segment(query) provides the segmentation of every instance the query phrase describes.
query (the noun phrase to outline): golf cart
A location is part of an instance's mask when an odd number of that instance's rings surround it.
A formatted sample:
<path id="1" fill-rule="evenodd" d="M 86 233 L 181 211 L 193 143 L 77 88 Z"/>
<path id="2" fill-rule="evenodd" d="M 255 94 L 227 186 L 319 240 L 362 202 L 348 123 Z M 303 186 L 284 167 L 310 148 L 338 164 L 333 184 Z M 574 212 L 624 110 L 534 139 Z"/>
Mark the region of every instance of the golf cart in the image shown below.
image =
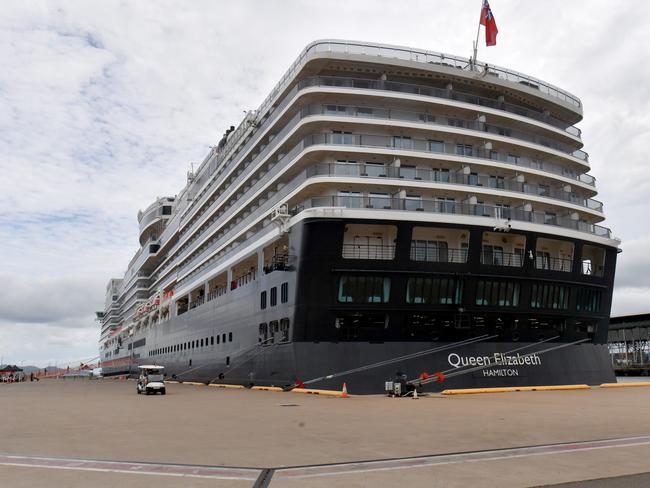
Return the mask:
<path id="1" fill-rule="evenodd" d="M 164 381 L 164 366 L 152 365 L 144 365 L 139 366 L 140 374 L 137 384 L 137 393 L 139 394 L 143 393 L 147 394 L 160 392 L 162 395 L 166 395 L 166 389 Z"/>

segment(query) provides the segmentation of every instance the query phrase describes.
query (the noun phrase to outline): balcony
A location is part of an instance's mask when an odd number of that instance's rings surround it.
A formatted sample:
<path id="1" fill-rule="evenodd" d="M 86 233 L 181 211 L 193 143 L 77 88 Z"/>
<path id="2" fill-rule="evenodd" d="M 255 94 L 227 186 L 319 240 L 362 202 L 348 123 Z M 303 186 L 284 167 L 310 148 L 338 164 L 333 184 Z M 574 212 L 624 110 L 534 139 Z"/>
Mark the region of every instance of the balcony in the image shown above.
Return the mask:
<path id="1" fill-rule="evenodd" d="M 361 107 L 336 104 L 325 104 L 323 105 L 311 105 L 300 109 L 300 118 L 303 119 L 309 116 L 320 115 L 332 117 L 386 120 L 391 120 L 420 123 L 430 126 L 437 126 L 448 129 L 453 128 L 477 132 L 477 137 L 484 138 L 489 135 L 506 137 L 543 146 L 576 158 L 588 164 L 588 154 L 581 150 L 574 149 L 570 146 L 542 137 L 536 132 L 526 131 L 498 125 L 493 123 L 481 122 L 474 119 L 469 119 L 397 109 L 365 106 Z"/>
<path id="2" fill-rule="evenodd" d="M 506 215 L 503 211 L 504 208 L 482 204 L 473 204 L 436 200 L 427 200 L 421 199 L 417 210 L 429 213 L 487 217 L 494 219 L 498 217 L 518 221 L 570 229 L 591 234 L 597 236 L 611 239 L 611 232 L 608 228 L 594 224 L 565 217 L 557 216 L 553 219 L 549 219 L 547 214 L 543 212 L 528 211 L 521 209 L 509 209 Z M 302 204 L 300 208 L 340 207 L 354 209 L 364 209 L 399 210 L 404 211 L 411 208 L 413 201 L 406 198 L 390 198 L 371 197 L 375 203 L 380 200 L 379 205 L 371 204 L 370 198 L 365 196 L 324 196 L 311 198 Z"/>
<path id="3" fill-rule="evenodd" d="M 484 175 L 478 175 L 472 178 L 453 170 L 443 171 L 439 169 L 395 167 L 389 164 L 341 163 L 321 163 L 305 169 L 307 177 L 320 176 L 350 176 L 354 177 L 396 179 L 411 181 L 431 182 L 441 184 L 465 185 L 499 191 L 509 191 L 550 198 L 577 205 L 602 213 L 604 205 L 600 201 L 583 197 L 577 194 L 567 192 L 560 188 L 555 188 L 543 185 L 519 182 L 514 179 L 498 178 Z"/>
<path id="4" fill-rule="evenodd" d="M 441 263 L 451 263 L 462 264 L 467 262 L 468 250 L 467 248 L 456 249 L 452 248 L 429 245 L 425 243 L 411 242 L 410 259 L 413 261 L 417 261 Z"/>
<path id="5" fill-rule="evenodd" d="M 573 171 L 563 166 L 529 157 L 515 156 L 506 152 L 497 152 L 469 145 L 454 143 L 434 141 L 427 139 L 406 138 L 393 136 L 351 133 L 322 133 L 306 136 L 301 143 L 306 147 L 314 145 L 329 145 L 353 147 L 379 148 L 412 152 L 421 152 L 433 154 L 442 154 L 460 157 L 468 157 L 501 163 L 538 170 L 558 175 L 562 177 L 595 186 L 595 179 L 589 175 L 578 175 Z"/>
<path id="6" fill-rule="evenodd" d="M 484 251 L 481 252 L 481 264 L 490 266 L 513 267 L 523 267 L 523 255 L 520 253 L 508 253 L 500 251 Z"/>
<path id="7" fill-rule="evenodd" d="M 381 260 L 393 260 L 395 255 L 395 246 L 393 245 L 352 244 L 343 244 L 342 251 L 342 257 L 345 259 Z"/>

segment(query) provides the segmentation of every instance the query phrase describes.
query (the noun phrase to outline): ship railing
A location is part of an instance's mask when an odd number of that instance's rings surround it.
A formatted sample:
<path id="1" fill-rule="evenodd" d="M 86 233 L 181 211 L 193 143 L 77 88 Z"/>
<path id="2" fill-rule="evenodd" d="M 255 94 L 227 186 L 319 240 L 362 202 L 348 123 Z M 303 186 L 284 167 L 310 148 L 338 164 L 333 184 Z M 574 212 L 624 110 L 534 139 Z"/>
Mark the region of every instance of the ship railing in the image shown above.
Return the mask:
<path id="1" fill-rule="evenodd" d="M 337 145 L 376 148 L 380 148 L 450 155 L 488 160 L 542 171 L 559 175 L 565 178 L 583 182 L 593 186 L 595 179 L 591 183 L 581 180 L 575 170 L 540 159 L 517 155 L 510 152 L 488 150 L 481 146 L 407 137 L 369 134 L 349 133 L 320 133 L 306 136 L 304 140 L 305 147 L 318 144 L 327 145 Z"/>
<path id="2" fill-rule="evenodd" d="M 395 245 L 361 244 L 348 243 L 342 245 L 342 257 L 346 259 L 380 260 L 393 260 L 395 256 Z"/>
<path id="3" fill-rule="evenodd" d="M 330 207 L 339 207 L 355 209 L 409 210 L 443 214 L 452 214 L 485 217 L 490 217 L 501 220 L 503 219 L 555 226 L 592 234 L 600 237 L 611 238 L 611 232 L 608 228 L 594 224 L 552 214 L 546 212 L 528 211 L 521 208 L 515 209 L 508 209 L 504 212 L 504 207 L 479 204 L 461 203 L 444 199 L 434 200 L 373 196 L 332 195 L 326 196 L 314 197 L 302 203 L 305 208 Z"/>
<path id="4" fill-rule="evenodd" d="M 295 260 L 295 256 L 287 254 L 277 254 L 272 257 L 270 261 L 264 265 L 263 270 L 266 275 L 275 271 L 291 271 L 293 268 L 293 264 Z"/>
<path id="5" fill-rule="evenodd" d="M 493 266 L 512 267 L 523 267 L 523 253 L 508 253 L 497 250 L 483 250 L 481 253 L 481 264 Z"/>
<path id="6" fill-rule="evenodd" d="M 410 254 L 410 259 L 413 261 L 462 264 L 467 262 L 468 252 L 468 248 L 449 248 L 423 241 L 413 241 L 411 245 Z"/>
<path id="7" fill-rule="evenodd" d="M 314 86 L 323 83 L 326 87 L 328 79 L 333 86 L 344 86 L 346 81 L 352 86 L 369 89 L 370 85 L 380 87 L 379 82 L 372 80 L 364 80 L 341 78 L 312 77 L 302 80 L 283 101 L 276 109 L 278 113 L 292 98 L 299 89 L 309 86 Z M 595 179 L 589 175 L 576 176 L 575 172 L 561 166 L 532 159 L 529 166 L 538 169 L 542 169 L 595 186 Z M 265 158 L 270 152 L 278 149 L 275 144 L 269 143 L 261 149 L 259 153 L 252 156 L 250 161 L 244 164 L 243 169 Z M 291 120 L 287 122 L 281 131 L 274 135 L 274 140 L 281 140 L 305 115 L 299 111 Z M 216 181 L 216 174 L 196 197 L 186 211 L 185 215 L 200 201 L 202 196 Z M 520 165 L 526 166 L 528 161 L 524 158 L 507 156 L 502 154 L 499 160 Z M 193 223 L 189 228 L 183 229 L 182 233 L 191 232 L 197 222 L 198 217 L 204 213 L 209 211 L 219 202 L 215 201 L 212 205 L 200 213 L 192 216 Z M 413 89 L 413 85 L 390 82 L 381 82 L 384 89 L 404 85 Z M 441 96 L 445 90 L 429 87 L 416 87 L 418 92 L 424 90 L 430 90 Z M 234 187 L 248 176 L 247 172 L 243 171 L 230 185 Z M 588 161 L 587 155 L 582 151 L 567 153 L 584 161 Z M 265 130 L 271 122 L 272 117 L 264 121 L 258 132 Z M 252 138 L 240 152 L 248 150 L 254 142 Z M 495 152 L 487 151 L 486 159 L 494 159 Z M 521 113 L 521 107 L 516 110 Z"/>
<path id="8" fill-rule="evenodd" d="M 343 176 L 368 177 L 432 182 L 446 184 L 456 184 L 483 187 L 489 189 L 510 191 L 551 198 L 586 207 L 603 213 L 603 205 L 600 201 L 584 197 L 578 194 L 565 191 L 564 188 L 553 188 L 547 185 L 521 182 L 513 178 L 500 178 L 483 175 L 466 175 L 457 171 L 409 167 L 405 166 L 397 167 L 389 163 L 372 163 L 341 162 L 337 163 L 320 163 L 306 169 L 307 177 L 328 175 L 329 176 Z"/>
<path id="9" fill-rule="evenodd" d="M 471 94 L 421 85 L 375 80 L 335 77 L 309 77 L 301 80 L 292 88 L 274 108 L 275 117 L 265 116 L 256 131 L 257 135 L 263 133 L 271 124 L 276 122 L 281 112 L 300 90 L 314 86 L 333 86 L 394 91 L 454 100 L 501 110 L 505 111 L 546 123 L 562 130 L 580 139 L 581 130 L 573 126 L 567 127 L 565 123 L 545 113 L 535 112 L 513 104 Z M 200 202 L 203 195 L 217 180 L 216 170 L 223 162 L 230 149 L 230 145 L 214 158 L 207 173 L 211 175 L 210 180 L 202 189 L 189 206 L 183 212 L 183 218 Z M 236 153 L 231 155 L 223 165 L 223 169 L 227 168 L 236 158 L 238 154 L 247 152 L 257 141 L 257 137 L 251 137 Z M 265 112 L 271 99 L 278 93 L 275 89 L 254 115 L 261 114 Z M 589 156 L 583 151 L 577 150 L 574 156 L 587 161 Z M 233 147 L 237 143 L 239 131 L 231 137 Z M 201 165 L 211 159 L 212 152 Z M 243 123 L 239 127 L 245 127 L 248 125 Z"/>
<path id="10" fill-rule="evenodd" d="M 552 126 L 557 129 L 562 130 L 575 137 L 580 139 L 581 133 L 580 129 L 574 126 L 567 126 L 565 122 L 544 113 L 527 109 L 522 106 L 500 101 L 496 99 L 484 97 L 465 92 L 409 83 L 366 79 L 360 78 L 315 76 L 303 79 L 299 81 L 297 86 L 301 89 L 306 87 L 325 86 L 390 91 L 411 94 L 421 96 L 448 99 L 507 112 L 535 120 Z"/>
<path id="11" fill-rule="evenodd" d="M 573 262 L 572 259 L 554 257 L 550 256 L 542 255 L 538 253 L 535 260 L 535 267 L 538 269 L 555 271 L 570 272 L 572 271 Z"/>
<path id="12" fill-rule="evenodd" d="M 394 120 L 423 123 L 428 125 L 446 127 L 452 126 L 457 128 L 480 132 L 483 138 L 485 134 L 507 137 L 544 146 L 559 151 L 588 163 L 588 154 L 581 150 L 576 150 L 569 145 L 560 143 L 527 131 L 504 127 L 491 123 L 481 122 L 474 119 L 464 119 L 460 117 L 450 117 L 430 114 L 422 112 L 366 106 L 362 107 L 333 104 L 325 104 L 321 105 L 311 105 L 300 109 L 301 118 L 316 115 L 325 115 L 331 117 L 354 118 L 389 120 Z"/>

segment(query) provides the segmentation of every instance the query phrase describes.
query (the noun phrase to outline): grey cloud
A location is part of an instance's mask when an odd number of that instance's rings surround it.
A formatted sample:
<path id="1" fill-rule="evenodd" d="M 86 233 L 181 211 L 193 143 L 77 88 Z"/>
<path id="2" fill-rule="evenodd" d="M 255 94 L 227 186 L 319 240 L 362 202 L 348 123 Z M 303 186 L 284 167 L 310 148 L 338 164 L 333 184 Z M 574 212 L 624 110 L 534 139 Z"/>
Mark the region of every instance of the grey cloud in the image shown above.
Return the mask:
<path id="1" fill-rule="evenodd" d="M 51 324 L 67 327 L 88 327 L 92 322 L 92 316 L 89 316 L 89 304 L 101 304 L 103 297 L 103 281 L 96 278 L 82 277 L 68 278 L 64 277 L 43 280 L 19 278 L 15 276 L 0 276 L 0 280 L 3 284 L 3 291 L 0 295 L 0 322 L 19 324 Z"/>

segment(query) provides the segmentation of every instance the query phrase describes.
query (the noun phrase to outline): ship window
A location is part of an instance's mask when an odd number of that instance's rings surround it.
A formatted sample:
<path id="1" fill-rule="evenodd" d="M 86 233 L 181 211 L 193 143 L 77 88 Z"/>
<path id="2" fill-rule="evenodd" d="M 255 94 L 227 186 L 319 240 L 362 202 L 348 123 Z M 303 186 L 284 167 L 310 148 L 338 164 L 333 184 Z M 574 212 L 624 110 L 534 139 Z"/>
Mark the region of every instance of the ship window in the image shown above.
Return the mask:
<path id="1" fill-rule="evenodd" d="M 445 169 L 444 168 L 440 169 L 434 169 L 433 171 L 434 181 L 438 182 L 449 183 L 450 181 L 450 173 L 449 169 Z"/>
<path id="2" fill-rule="evenodd" d="M 390 278 L 378 276 L 342 276 L 339 281 L 338 301 L 344 303 L 388 303 L 390 296 Z"/>
<path id="3" fill-rule="evenodd" d="M 411 137 L 405 136 L 394 136 L 393 139 L 393 147 L 397 149 L 412 149 L 412 141 Z"/>
<path id="4" fill-rule="evenodd" d="M 351 132 L 337 131 L 333 131 L 332 136 L 332 144 L 353 144 L 353 136 Z"/>
<path id="5" fill-rule="evenodd" d="M 472 156 L 473 150 L 473 149 L 472 145 L 462 144 L 457 144 L 456 147 L 456 154 L 461 155 L 468 156 Z"/>
<path id="6" fill-rule="evenodd" d="M 586 288 L 579 288 L 577 295 L 577 303 L 576 305 L 577 311 L 588 312 L 599 312 L 601 308 L 602 296 L 602 291 L 594 289 Z"/>
<path id="7" fill-rule="evenodd" d="M 220 344 L 220 335 L 217 335 L 216 338 L 217 344 Z"/>
<path id="8" fill-rule="evenodd" d="M 226 335 L 224 332 L 222 335 L 222 343 L 226 343 Z"/>
<path id="9" fill-rule="evenodd" d="M 338 206 L 349 208 L 360 208 L 363 201 L 363 197 L 361 192 L 340 191 L 338 194 Z"/>
<path id="10" fill-rule="evenodd" d="M 407 288 L 406 302 L 410 304 L 417 304 L 440 305 L 460 304 L 462 296 L 462 281 L 450 278 L 435 278 L 413 277 L 408 279 Z"/>
<path id="11" fill-rule="evenodd" d="M 200 339 L 200 347 L 203 347 L 204 343 L 203 345 L 203 339 Z"/>
<path id="12" fill-rule="evenodd" d="M 209 344 L 209 339 L 207 336 L 205 339 L 205 346 L 207 347 Z"/>
<path id="13" fill-rule="evenodd" d="M 269 322 L 269 332 L 270 338 L 269 343 L 274 343 L 275 342 L 275 338 L 279 331 L 279 324 L 277 320 Z"/>
<path id="14" fill-rule="evenodd" d="M 429 151 L 432 152 L 437 152 L 439 153 L 444 152 L 444 141 L 430 140 L 428 141 L 429 147 Z"/>
<path id="15" fill-rule="evenodd" d="M 270 291 L 270 306 L 276 306 L 277 302 L 277 287 L 272 287 Z"/>
<path id="16" fill-rule="evenodd" d="M 230 364 L 230 358 L 228 355 L 226 358 L 226 366 L 229 366 Z"/>
<path id="17" fill-rule="evenodd" d="M 565 286 L 546 284 L 532 284 L 531 301 L 531 308 L 537 308 L 556 309 L 563 310 L 568 308 L 569 288 Z"/>
<path id="18" fill-rule="evenodd" d="M 258 342 L 263 344 L 265 345 L 268 338 L 268 327 L 266 323 L 261 323 L 259 326 L 259 333 Z"/>
<path id="19" fill-rule="evenodd" d="M 507 161 L 508 163 L 517 164 L 519 163 L 519 158 L 521 158 L 517 155 L 512 154 L 508 154 L 507 159 Z"/>
<path id="20" fill-rule="evenodd" d="M 260 295 L 260 305 L 261 309 L 265 309 L 267 305 L 267 293 L 266 291 L 262 291 Z"/>
<path id="21" fill-rule="evenodd" d="M 514 307 L 519 306 L 519 299 L 520 287 L 518 283 L 506 281 L 493 281 L 479 280 L 477 284 L 476 300 L 475 301 L 476 305 Z"/>
<path id="22" fill-rule="evenodd" d="M 172 206 L 163 206 L 162 209 L 162 215 L 171 215 Z"/>
<path id="23" fill-rule="evenodd" d="M 288 283 L 286 282 L 281 284 L 281 303 L 287 303 L 288 301 Z"/>
<path id="24" fill-rule="evenodd" d="M 211 342 L 210 340 L 212 347 L 214 344 L 214 336 L 211 336 Z"/>
<path id="25" fill-rule="evenodd" d="M 280 320 L 280 342 L 288 342 L 289 340 L 289 327 L 290 323 L 288 318 L 284 318 Z"/>
<path id="26" fill-rule="evenodd" d="M 478 186 L 479 184 L 479 177 L 478 173 L 470 173 L 468 177 L 468 184 L 474 186 Z"/>
<path id="27" fill-rule="evenodd" d="M 228 341 L 231 342 L 232 342 L 233 338 L 233 334 L 234 333 L 230 332 L 228 334 Z"/>

